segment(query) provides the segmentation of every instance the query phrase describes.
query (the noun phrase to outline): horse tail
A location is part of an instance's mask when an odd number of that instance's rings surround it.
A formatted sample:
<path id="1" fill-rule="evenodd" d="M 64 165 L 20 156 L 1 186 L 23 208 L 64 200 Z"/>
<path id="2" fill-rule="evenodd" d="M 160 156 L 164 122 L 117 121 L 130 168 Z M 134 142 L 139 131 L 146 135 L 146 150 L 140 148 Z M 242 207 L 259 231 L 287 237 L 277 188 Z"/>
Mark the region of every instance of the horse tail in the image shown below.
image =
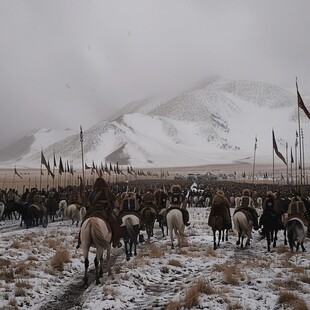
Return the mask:
<path id="1" fill-rule="evenodd" d="M 88 223 L 90 226 L 90 234 L 92 243 L 97 247 L 98 245 L 103 248 L 109 247 L 108 246 L 110 242 L 109 242 L 106 240 L 99 223 L 97 218 L 91 217 Z"/>
<path id="2" fill-rule="evenodd" d="M 172 218 L 172 227 L 175 232 L 176 235 L 178 236 L 187 237 L 183 232 L 180 226 L 181 226 L 182 222 L 183 222 L 182 215 L 181 213 L 181 221 L 182 221 L 180 224 L 180 220 L 179 222 L 178 217 L 174 216 Z"/>
<path id="3" fill-rule="evenodd" d="M 131 218 L 126 218 L 125 223 L 125 227 L 126 225 L 127 232 L 131 241 L 135 244 L 139 243 L 137 241 L 137 234 L 135 232 L 133 222 Z"/>

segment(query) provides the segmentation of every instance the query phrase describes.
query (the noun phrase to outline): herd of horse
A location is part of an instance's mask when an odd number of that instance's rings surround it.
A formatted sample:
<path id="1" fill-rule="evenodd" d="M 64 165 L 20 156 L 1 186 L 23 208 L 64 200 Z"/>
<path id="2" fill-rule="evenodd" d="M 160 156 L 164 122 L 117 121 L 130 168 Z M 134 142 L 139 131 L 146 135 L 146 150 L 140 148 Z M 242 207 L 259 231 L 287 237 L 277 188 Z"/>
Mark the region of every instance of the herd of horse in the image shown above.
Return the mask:
<path id="1" fill-rule="evenodd" d="M 137 246 L 139 242 L 140 230 L 143 227 L 147 235 L 147 242 L 150 242 L 153 232 L 156 219 L 161 229 L 164 237 L 165 235 L 165 227 L 170 237 L 171 244 L 171 248 L 174 249 L 174 239 L 177 238 L 177 245 L 181 248 L 183 240 L 186 236 L 182 212 L 178 209 L 174 209 L 166 213 L 165 208 L 158 212 L 151 207 L 145 207 L 139 215 L 134 212 L 126 212 L 121 215 L 121 223 L 122 237 L 124 244 L 126 258 L 127 262 L 133 255 L 137 255 Z M 5 204 L 0 202 L 0 219 L 5 220 L 6 218 L 20 220 L 20 226 L 24 223 L 27 228 L 39 225 L 46 227 L 48 220 L 53 221 L 57 218 L 70 219 L 72 224 L 79 225 L 84 217 L 87 209 L 76 204 L 67 205 L 66 199 L 56 203 L 55 200 L 47 198 L 41 204 L 42 208 L 39 208 L 34 204 L 27 205 L 13 199 Z M 109 275 L 111 272 L 111 246 L 112 236 L 111 229 L 106 221 L 96 217 L 90 217 L 83 222 L 80 228 L 81 248 L 83 252 L 85 270 L 84 277 L 84 284 L 88 285 L 88 278 L 87 273 L 89 266 L 89 261 L 88 257 L 91 246 L 96 248 L 96 255 L 94 261 L 96 273 L 96 283 L 98 284 L 99 280 L 103 273 L 103 254 L 105 250 Z M 267 250 L 270 251 L 271 244 L 276 248 L 277 234 L 282 229 L 284 233 L 284 241 L 286 246 L 288 241 L 291 251 L 295 248 L 297 252 L 301 246 L 302 251 L 305 251 L 304 243 L 307 233 L 307 228 L 301 220 L 297 218 L 291 219 L 285 227 L 274 215 L 270 214 L 264 219 L 263 236 L 267 242 Z M 253 222 L 247 218 L 243 212 L 235 212 L 232 216 L 234 228 L 238 235 L 237 245 L 243 248 L 250 245 L 250 241 L 252 237 Z M 222 217 L 218 215 L 212 225 L 213 237 L 213 246 L 216 250 L 220 245 L 220 241 L 228 240 L 228 234 L 229 230 L 224 225 L 224 221 Z M 258 201 L 256 206 L 260 207 L 261 201 Z M 288 205 L 288 200 L 282 202 Z M 188 202 L 188 208 L 192 204 Z M 285 205 L 283 209 L 287 209 Z"/>

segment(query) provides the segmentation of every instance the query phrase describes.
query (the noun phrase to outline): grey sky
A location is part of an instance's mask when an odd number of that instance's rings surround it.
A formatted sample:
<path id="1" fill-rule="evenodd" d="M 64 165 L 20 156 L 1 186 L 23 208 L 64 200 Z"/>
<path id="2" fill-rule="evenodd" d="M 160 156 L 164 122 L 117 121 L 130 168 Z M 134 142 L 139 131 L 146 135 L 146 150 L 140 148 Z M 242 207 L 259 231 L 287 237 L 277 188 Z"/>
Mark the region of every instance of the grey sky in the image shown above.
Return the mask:
<path id="1" fill-rule="evenodd" d="M 309 23 L 310 1 L 270 0 L 249 1 L 213 0 L 151 0 L 98 1 L 86 0 L 29 0 L 25 1 L 1 0 L 0 5 L 0 96 L 1 103 L 0 130 L 0 148 L 20 137 L 29 130 L 37 127 L 79 129 L 80 123 L 86 129 L 107 118 L 130 101 L 152 96 L 176 93 L 189 88 L 210 75 L 217 74 L 234 79 L 248 79 L 272 83 L 294 91 L 296 75 L 301 93 L 309 94 L 310 80 L 310 46 Z"/>

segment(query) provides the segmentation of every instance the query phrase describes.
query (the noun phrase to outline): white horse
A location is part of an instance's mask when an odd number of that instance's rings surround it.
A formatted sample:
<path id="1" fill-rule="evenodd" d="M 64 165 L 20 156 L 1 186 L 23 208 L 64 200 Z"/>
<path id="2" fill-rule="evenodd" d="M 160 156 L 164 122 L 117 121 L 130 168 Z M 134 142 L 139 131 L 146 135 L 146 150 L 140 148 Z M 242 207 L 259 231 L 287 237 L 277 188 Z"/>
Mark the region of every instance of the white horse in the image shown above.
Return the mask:
<path id="1" fill-rule="evenodd" d="M 167 221 L 167 225 L 170 236 L 171 242 L 171 248 L 174 249 L 174 245 L 173 241 L 174 237 L 174 232 L 176 236 L 178 241 L 178 246 L 181 247 L 183 239 L 183 238 L 187 236 L 184 234 L 185 226 L 183 221 L 183 217 L 182 212 L 178 209 L 173 209 L 169 211 L 168 212 L 166 217 Z"/>
<path id="2" fill-rule="evenodd" d="M 245 214 L 241 211 L 237 211 L 233 216 L 233 219 L 234 227 L 238 234 L 238 239 L 236 243 L 236 245 L 240 245 L 241 243 L 241 248 L 243 248 L 243 243 L 245 236 L 247 239 L 245 245 L 246 246 L 250 245 L 250 241 L 252 234 L 252 232 L 253 222 L 247 218 Z"/>
<path id="3" fill-rule="evenodd" d="M 206 197 L 205 199 L 204 206 L 207 208 L 209 208 L 211 201 L 210 202 L 210 197 Z"/>
<path id="4" fill-rule="evenodd" d="M 0 202 L 0 220 L 1 222 L 4 211 L 5 206 L 4 203 Z"/>
<path id="5" fill-rule="evenodd" d="M 67 201 L 65 200 L 61 200 L 59 203 L 59 210 L 57 212 L 57 216 L 62 218 L 63 220 L 67 215 Z"/>
<path id="6" fill-rule="evenodd" d="M 88 256 L 90 247 L 96 247 L 96 256 L 94 262 L 96 273 L 96 284 L 100 283 L 99 279 L 103 274 L 103 265 L 102 267 L 103 259 L 103 251 L 106 250 L 107 252 L 107 265 L 108 275 L 111 275 L 111 246 L 112 232 L 108 228 L 106 224 L 102 219 L 95 217 L 90 217 L 83 223 L 80 230 L 81 248 L 83 252 L 85 270 L 84 275 L 84 285 L 88 285 L 88 279 L 87 272 L 89 265 L 89 261 Z"/>
<path id="7" fill-rule="evenodd" d="M 287 228 L 287 235 L 289 243 L 290 249 L 292 252 L 294 248 L 295 245 L 296 247 L 296 253 L 298 250 L 300 245 L 304 253 L 306 250 L 304 246 L 304 243 L 306 239 L 307 233 L 307 228 L 301 220 L 297 218 L 293 218 L 288 221 Z"/>
<path id="8" fill-rule="evenodd" d="M 257 201 L 256 199 L 257 204 L 257 208 L 262 209 L 263 203 L 263 201 L 261 197 L 257 197 Z"/>
<path id="9" fill-rule="evenodd" d="M 66 217 L 72 220 L 72 226 L 76 220 L 76 226 L 78 226 L 80 219 L 80 211 L 79 213 L 80 206 L 76 204 L 72 204 L 68 206 L 67 211 Z"/>

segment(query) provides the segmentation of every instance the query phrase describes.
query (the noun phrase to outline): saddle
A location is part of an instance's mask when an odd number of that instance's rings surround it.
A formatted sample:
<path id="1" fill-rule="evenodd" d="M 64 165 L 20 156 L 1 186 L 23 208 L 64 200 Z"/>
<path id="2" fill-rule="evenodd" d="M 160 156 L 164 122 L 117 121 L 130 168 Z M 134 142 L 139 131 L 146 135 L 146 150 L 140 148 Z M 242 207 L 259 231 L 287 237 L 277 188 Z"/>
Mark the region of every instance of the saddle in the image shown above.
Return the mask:
<path id="1" fill-rule="evenodd" d="M 213 206 L 210 213 L 208 221 L 208 225 L 212 228 L 215 224 L 215 220 L 218 216 L 222 217 L 223 221 L 223 228 L 226 229 L 231 229 L 232 227 L 230 215 L 228 210 L 226 206 L 224 205 L 219 205 Z"/>
<path id="2" fill-rule="evenodd" d="M 245 215 L 248 221 L 250 221 L 254 222 L 255 220 L 253 215 L 250 210 L 247 210 L 247 208 L 242 208 L 240 209 L 235 211 L 235 213 L 239 212 L 243 212 Z"/>
<path id="3" fill-rule="evenodd" d="M 34 203 L 29 206 L 30 208 L 31 206 L 34 207 L 40 212 L 44 213 L 45 211 L 44 206 L 42 204 L 38 204 Z"/>

